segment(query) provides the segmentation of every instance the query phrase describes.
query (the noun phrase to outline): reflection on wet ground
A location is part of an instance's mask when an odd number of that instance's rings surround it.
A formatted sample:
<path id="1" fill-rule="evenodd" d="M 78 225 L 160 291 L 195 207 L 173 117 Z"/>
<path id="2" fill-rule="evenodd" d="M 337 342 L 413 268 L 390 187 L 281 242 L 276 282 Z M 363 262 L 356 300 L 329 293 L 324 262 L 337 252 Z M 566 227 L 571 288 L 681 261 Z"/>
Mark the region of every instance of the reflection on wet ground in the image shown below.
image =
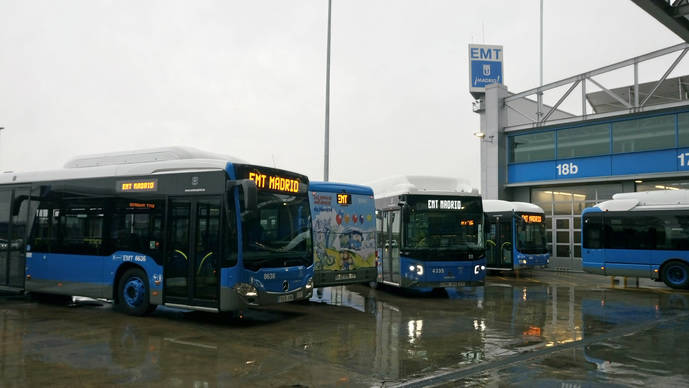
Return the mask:
<path id="1" fill-rule="evenodd" d="M 125 384 L 161 386 L 411 386 L 441 385 L 452 386 L 555 386 L 638 385 L 689 386 L 689 348 L 689 294 L 652 286 L 635 289 L 613 289 L 606 278 L 579 274 L 535 273 L 528 278 L 493 277 L 485 287 L 467 288 L 427 295 L 409 294 L 360 286 L 336 287 L 319 290 L 309 303 L 284 305 L 246 312 L 243 318 L 161 308 L 148 318 L 133 318 L 112 311 L 110 304 L 83 300 L 71 306 L 40 305 L 22 297 L 0 297 L 0 386 L 83 385 L 95 386 Z"/>

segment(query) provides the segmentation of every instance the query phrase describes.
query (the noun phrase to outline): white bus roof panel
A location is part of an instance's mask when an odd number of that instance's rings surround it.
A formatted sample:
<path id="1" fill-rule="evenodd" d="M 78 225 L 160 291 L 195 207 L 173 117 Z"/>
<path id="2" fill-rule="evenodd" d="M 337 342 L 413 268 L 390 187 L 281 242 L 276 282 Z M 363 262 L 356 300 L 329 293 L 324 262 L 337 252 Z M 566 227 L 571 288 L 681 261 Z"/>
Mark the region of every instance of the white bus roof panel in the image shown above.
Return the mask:
<path id="1" fill-rule="evenodd" d="M 689 207 L 689 190 L 657 190 L 651 191 L 613 194 L 613 199 L 595 205 L 603 211 L 618 211 L 641 210 L 656 210 L 670 208 L 684 208 Z"/>
<path id="2" fill-rule="evenodd" d="M 545 214 L 542 208 L 536 205 L 530 203 L 522 202 L 515 202 L 500 200 L 483 200 L 483 210 L 485 213 L 494 212 L 507 212 L 511 211 L 518 212 L 530 213 L 534 213 Z"/>
<path id="3" fill-rule="evenodd" d="M 478 190 L 472 187 L 465 181 L 458 178 L 450 177 L 424 176 L 418 175 L 414 176 L 408 175 L 406 176 L 394 176 L 369 183 L 368 185 L 374 189 L 374 194 L 376 198 L 383 198 L 398 195 L 411 194 L 450 195 L 455 195 L 459 194 L 479 196 Z"/>
<path id="4" fill-rule="evenodd" d="M 229 161 L 235 163 L 244 163 L 240 159 L 232 157 L 208 152 L 189 147 L 168 147 L 164 148 L 145 149 L 129 151 L 87 155 L 78 156 L 68 161 L 63 168 L 77 168 L 94 167 L 111 165 L 134 164 L 178 160 L 205 159 Z"/>
<path id="5" fill-rule="evenodd" d="M 147 150 L 76 157 L 66 164 L 64 169 L 16 173 L 12 172 L 0 173 L 0 184 L 38 182 L 71 179 L 80 179 L 119 176 L 140 176 L 180 172 L 195 172 L 219 170 L 224 170 L 228 162 L 241 162 L 239 159 L 208 153 L 190 148 L 174 147 L 162 149 Z"/>

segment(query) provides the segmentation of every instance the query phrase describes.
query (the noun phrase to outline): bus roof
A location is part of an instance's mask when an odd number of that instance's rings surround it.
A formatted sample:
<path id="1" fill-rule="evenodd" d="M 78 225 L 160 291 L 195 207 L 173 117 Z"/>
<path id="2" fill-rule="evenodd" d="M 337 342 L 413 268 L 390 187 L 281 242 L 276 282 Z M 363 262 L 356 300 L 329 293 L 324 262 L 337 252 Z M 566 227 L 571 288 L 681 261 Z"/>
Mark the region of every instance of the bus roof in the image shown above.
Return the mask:
<path id="1" fill-rule="evenodd" d="M 409 194 L 448 195 L 456 195 L 460 194 L 465 195 L 480 196 L 477 189 L 470 186 L 466 181 L 453 177 L 447 177 L 425 176 L 417 175 L 415 176 L 408 175 L 404 176 L 395 176 L 383 179 L 370 183 L 375 193 L 375 198 L 382 198 L 399 195 Z"/>
<path id="2" fill-rule="evenodd" d="M 344 183 L 331 182 L 313 181 L 309 181 L 309 191 L 327 192 L 336 193 L 340 193 L 344 191 L 350 194 L 363 195 L 374 195 L 373 189 L 368 186 L 359 185 Z"/>
<path id="3" fill-rule="evenodd" d="M 164 161 L 197 159 L 220 160 L 227 162 L 240 163 L 245 163 L 241 160 L 233 157 L 208 152 L 189 147 L 178 147 L 171 147 L 148 149 L 134 150 L 130 151 L 85 155 L 78 156 L 68 161 L 64 166 L 66 168 L 77 168 L 94 167 L 114 165 L 147 163 Z"/>
<path id="4" fill-rule="evenodd" d="M 116 176 L 128 176 L 151 175 L 178 172 L 186 172 L 224 170 L 228 163 L 241 163 L 240 159 L 233 158 L 201 151 L 187 147 L 171 147 L 163 148 L 81 156 L 75 158 L 66 163 L 63 169 L 17 173 L 11 172 L 0 174 L 0 184 L 7 183 L 21 183 L 105 177 Z"/>
<path id="5" fill-rule="evenodd" d="M 485 213 L 494 212 L 508 212 L 512 211 L 517 212 L 534 213 L 545 214 L 542 208 L 536 205 L 530 203 L 522 202 L 516 202 L 500 200 L 483 200 L 483 209 Z"/>
<path id="6" fill-rule="evenodd" d="M 685 208 L 689 207 L 689 190 L 661 190 L 614 194 L 612 200 L 605 201 L 596 205 L 595 207 L 605 211 L 656 210 L 670 208 Z"/>

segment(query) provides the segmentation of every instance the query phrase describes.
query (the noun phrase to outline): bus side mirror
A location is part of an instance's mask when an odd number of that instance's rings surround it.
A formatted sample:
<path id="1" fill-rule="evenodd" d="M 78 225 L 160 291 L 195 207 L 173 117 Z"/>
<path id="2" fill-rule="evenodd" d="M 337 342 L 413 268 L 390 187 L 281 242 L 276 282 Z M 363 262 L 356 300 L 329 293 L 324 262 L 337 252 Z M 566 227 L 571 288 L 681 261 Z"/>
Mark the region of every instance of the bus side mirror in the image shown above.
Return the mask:
<path id="1" fill-rule="evenodd" d="M 257 209 L 257 189 L 256 185 L 254 181 L 249 179 L 241 180 L 241 185 L 243 193 L 244 203 L 244 210 L 254 213 Z"/>
<path id="2" fill-rule="evenodd" d="M 398 204 L 398 206 L 400 206 L 403 219 L 408 221 L 410 213 L 410 208 L 407 203 L 408 202 L 402 201 L 401 200 Z"/>
<path id="3" fill-rule="evenodd" d="M 256 185 L 254 181 L 249 179 L 241 179 L 243 180 L 228 181 L 226 185 L 226 191 L 229 191 L 235 187 L 240 186 L 242 190 L 243 198 L 244 211 L 248 213 L 254 213 L 257 209 L 257 189 Z"/>

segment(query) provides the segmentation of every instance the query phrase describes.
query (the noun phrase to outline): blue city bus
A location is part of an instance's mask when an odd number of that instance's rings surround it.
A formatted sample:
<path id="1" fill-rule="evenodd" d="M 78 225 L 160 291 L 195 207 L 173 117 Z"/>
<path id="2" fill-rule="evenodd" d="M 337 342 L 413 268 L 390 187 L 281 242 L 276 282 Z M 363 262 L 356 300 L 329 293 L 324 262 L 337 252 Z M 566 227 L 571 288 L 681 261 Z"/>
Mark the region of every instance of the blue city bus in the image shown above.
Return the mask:
<path id="1" fill-rule="evenodd" d="M 368 283 L 376 279 L 375 207 L 373 191 L 370 187 L 350 184 L 312 181 L 309 185 L 314 247 L 314 287 L 322 287 L 356 283 Z"/>
<path id="2" fill-rule="evenodd" d="M 614 194 L 612 200 L 603 202 L 582 212 L 582 261 L 584 271 L 601 275 L 651 278 L 657 281 L 663 280 L 670 288 L 689 289 L 689 190 L 669 190 Z"/>
<path id="3" fill-rule="evenodd" d="M 512 202 L 500 200 L 483 200 L 483 210 L 485 215 L 486 231 L 486 254 L 487 268 L 491 270 L 511 270 L 528 269 L 538 267 L 546 267 L 549 263 L 550 256 L 547 246 L 545 215 L 543 209 L 536 205 L 522 202 Z"/>
<path id="4" fill-rule="evenodd" d="M 401 176 L 382 180 L 372 184 L 375 191 L 378 258 L 376 286 L 382 284 L 396 287 L 426 291 L 436 288 L 484 285 L 486 270 L 482 200 L 477 191 L 464 186 L 455 178 L 416 176 Z"/>
<path id="5" fill-rule="evenodd" d="M 77 157 L 60 170 L 29 173 L 0 173 L 0 237 L 4 243 L 0 251 L 0 287 L 27 292 L 38 297 L 66 301 L 75 296 L 110 299 L 119 310 L 134 315 L 150 313 L 158 305 L 213 312 L 242 310 L 246 307 L 308 299 L 312 294 L 313 258 L 307 177 L 287 171 L 247 164 L 239 160 L 187 148 L 168 148 Z"/>

